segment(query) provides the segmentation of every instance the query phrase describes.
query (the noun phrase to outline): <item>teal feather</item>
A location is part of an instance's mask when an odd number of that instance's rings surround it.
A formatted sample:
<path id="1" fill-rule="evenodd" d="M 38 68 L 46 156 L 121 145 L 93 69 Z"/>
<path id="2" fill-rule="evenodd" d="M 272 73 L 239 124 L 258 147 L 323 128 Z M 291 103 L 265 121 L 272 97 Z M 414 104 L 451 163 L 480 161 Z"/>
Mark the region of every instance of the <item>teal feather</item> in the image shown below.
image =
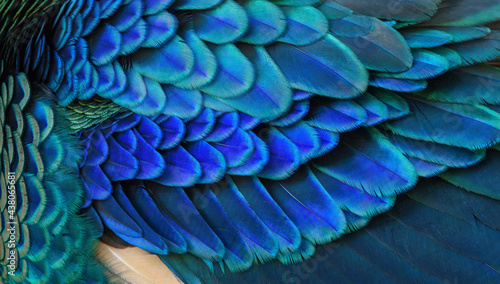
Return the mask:
<path id="1" fill-rule="evenodd" d="M 244 237 L 245 242 L 255 255 L 256 258 L 261 261 L 273 259 L 278 252 L 278 242 L 271 231 L 259 218 L 254 210 L 239 190 L 235 183 L 228 177 L 225 183 L 226 185 L 213 191 L 215 195 L 230 217 L 236 227 Z"/>
<path id="2" fill-rule="evenodd" d="M 64 79 L 63 75 L 64 75 L 61 71 L 64 67 L 64 63 L 61 59 L 57 52 L 53 51 L 51 55 L 50 55 L 52 59 L 51 61 L 52 63 L 49 68 L 47 77 L 48 79 L 47 87 L 48 87 L 52 89 L 58 89 L 62 83 L 63 79 Z"/>
<path id="3" fill-rule="evenodd" d="M 182 146 L 178 146 L 174 148 L 160 152 L 165 160 L 165 166 L 161 175 L 153 180 L 158 183 L 167 186 L 175 187 L 180 186 L 191 186 L 201 177 L 202 171 L 200 163 L 187 151 Z"/>
<path id="4" fill-rule="evenodd" d="M 483 106 L 477 105 L 457 105 L 449 103 L 440 103 L 422 99 L 406 97 L 410 107 L 410 115 L 398 120 L 385 123 L 383 126 L 389 129 L 395 133 L 404 137 L 471 149 L 482 149 L 497 143 L 500 138 L 500 129 L 497 122 L 500 118 L 499 114 Z M 439 131 L 434 131 L 430 129 L 436 129 Z"/>
<path id="5" fill-rule="evenodd" d="M 100 2 L 100 15 L 101 19 L 105 19 L 107 18 L 115 12 L 116 12 L 119 7 L 122 3 L 122 1 L 121 0 L 115 1 L 111 1 L 107 0 L 107 1 Z"/>
<path id="6" fill-rule="evenodd" d="M 206 94 L 202 94 L 203 106 L 207 108 L 209 108 L 215 111 L 224 112 L 234 112 L 237 110 L 232 107 L 218 99 Z"/>
<path id="7" fill-rule="evenodd" d="M 115 62 L 115 63 L 97 67 L 96 70 L 97 75 L 99 78 L 99 83 L 96 92 L 100 97 L 111 99 L 120 95 L 124 91 L 127 86 L 127 78 L 124 70 L 119 64 Z"/>
<path id="8" fill-rule="evenodd" d="M 354 12 L 353 11 L 341 5 L 333 0 L 326 0 L 316 7 L 325 15 L 325 17 L 329 20 L 335 20 L 340 19 L 352 14 Z"/>
<path id="9" fill-rule="evenodd" d="M 473 40 L 481 38 L 488 35 L 491 31 L 491 29 L 484 27 L 465 27 L 461 26 L 455 27 L 451 26 L 445 27 L 433 27 L 433 29 L 445 32 L 451 35 L 453 39 L 452 42 L 455 43 L 464 42 Z"/>
<path id="10" fill-rule="evenodd" d="M 142 1 L 138 1 L 134 0 L 126 4 L 124 8 L 121 9 L 116 13 L 109 19 L 109 23 L 116 28 L 118 31 L 123 32 L 127 30 L 133 26 L 141 17 L 144 10 L 143 3 Z"/>
<path id="11" fill-rule="evenodd" d="M 500 84 L 500 69 L 498 68 L 486 65 L 478 65 L 474 66 L 461 68 L 452 71 L 442 76 L 437 80 L 431 81 L 428 87 L 421 95 L 431 100 L 437 101 L 470 104 L 482 104 L 486 103 L 493 104 L 500 104 L 500 97 L 498 94 L 497 89 Z"/>
<path id="12" fill-rule="evenodd" d="M 367 1 L 359 0 L 334 0 L 337 2 L 348 8 L 349 8 L 360 14 L 386 19 L 391 19 L 409 22 L 417 22 L 429 19 L 431 17 L 438 11 L 438 5 L 440 1 L 435 0 L 413 1 L 400 1 L 398 0 L 390 4 L 382 0 Z"/>
<path id="13" fill-rule="evenodd" d="M 413 29 L 410 29 L 401 33 L 410 47 L 411 48 L 427 48 L 438 47 L 447 44 L 452 43 L 454 39 L 453 35 L 444 31 L 433 28 L 417 28 Z"/>
<path id="14" fill-rule="evenodd" d="M 123 191 L 131 203 L 140 215 L 143 216 L 145 221 L 158 236 L 160 236 L 167 246 L 169 251 L 170 252 L 181 253 L 185 253 L 188 245 L 182 236 L 168 221 L 163 215 L 162 211 L 157 206 L 153 200 L 149 195 L 145 187 L 140 184 L 128 184 L 123 187 Z M 153 222 L 153 220 L 158 221 L 162 222 Z"/>
<path id="15" fill-rule="evenodd" d="M 170 83 L 184 78 L 189 75 L 194 64 L 194 57 L 193 53 L 186 43 L 185 44 L 179 36 L 175 36 L 168 44 L 159 49 L 141 49 L 133 55 L 131 59 L 133 67 L 143 76 L 148 77 L 161 83 Z"/>
<path id="16" fill-rule="evenodd" d="M 406 71 L 401 73 L 375 73 L 374 75 L 378 77 L 389 78 L 419 80 L 427 79 L 436 77 L 442 74 L 450 69 L 449 63 L 446 58 L 434 53 L 424 50 L 418 50 L 413 52 L 413 57 L 414 59 L 412 67 Z"/>
<path id="17" fill-rule="evenodd" d="M 251 156 L 255 149 L 251 136 L 246 132 L 238 128 L 233 135 L 222 141 L 215 143 L 211 143 L 212 146 L 220 152 L 225 157 L 226 163 L 228 167 L 237 167 L 243 165 Z"/>
<path id="18" fill-rule="evenodd" d="M 137 68 L 130 68 L 125 74 L 127 77 L 128 85 L 124 92 L 118 96 L 112 99 L 115 103 L 128 108 L 136 107 L 142 103 L 146 98 L 148 94 L 145 82 L 145 77 L 142 76 Z"/>
<path id="19" fill-rule="evenodd" d="M 328 20 L 320 11 L 312 7 L 283 7 L 282 10 L 287 22 L 286 31 L 278 41 L 295 45 L 308 45 L 318 40 L 326 35 L 328 31 Z"/>
<path id="20" fill-rule="evenodd" d="M 145 248 L 149 251 L 159 254 L 164 254 L 168 253 L 168 247 L 164 239 L 153 230 L 144 220 L 142 216 L 138 213 L 136 208 L 134 207 L 129 199 L 125 194 L 121 186 L 119 185 L 114 187 L 113 192 L 113 196 L 109 198 L 115 199 L 117 203 L 130 218 L 140 227 L 142 232 L 140 236 L 123 236 L 122 238 L 127 241 L 131 243 L 136 243 Z M 112 219 L 117 217 L 111 216 Z"/>
<path id="21" fill-rule="evenodd" d="M 193 26 L 196 33 L 203 40 L 217 44 L 223 44 L 233 42 L 243 36 L 248 29 L 249 25 L 249 21 L 245 9 L 232 0 L 226 0 L 220 5 L 212 9 L 197 12 L 193 17 Z"/>
<path id="22" fill-rule="evenodd" d="M 99 15 L 100 11 L 100 9 L 99 5 L 90 5 L 90 10 L 88 14 L 84 17 L 83 24 L 84 28 L 82 31 L 82 36 L 86 36 L 92 33 L 96 27 L 99 23 L 100 19 Z"/>
<path id="23" fill-rule="evenodd" d="M 137 172 L 136 179 L 153 179 L 159 177 L 162 173 L 165 166 L 165 162 L 160 154 L 143 138 L 141 134 L 134 130 L 133 132 L 137 139 L 137 149 L 132 153 L 138 162 L 139 171 Z"/>
<path id="24" fill-rule="evenodd" d="M 217 71 L 217 63 L 215 55 L 210 50 L 201 39 L 197 36 L 193 30 L 186 30 L 182 37 L 193 53 L 195 60 L 192 73 L 183 79 L 174 83 L 177 87 L 188 89 L 197 89 L 207 84 L 213 80 Z"/>
<path id="25" fill-rule="evenodd" d="M 188 9 L 200 10 L 209 9 L 214 7 L 220 4 L 224 0 L 176 0 L 174 3 L 173 7 L 180 10 L 190 10 Z"/>
<path id="26" fill-rule="evenodd" d="M 249 132 L 253 142 L 254 147 L 254 151 L 246 163 L 237 167 L 233 167 L 228 169 L 226 173 L 231 175 L 235 175 L 248 176 L 255 175 L 262 171 L 264 167 L 269 161 L 269 152 L 266 144 L 258 137 L 253 132 Z"/>
<path id="27" fill-rule="evenodd" d="M 185 240 L 189 252 L 199 257 L 214 261 L 218 261 L 223 257 L 225 249 L 221 241 L 206 222 L 200 215 L 185 191 L 179 188 L 169 188 L 153 183 L 147 183 L 145 188 L 158 207 L 161 211 L 163 216 L 177 231 Z"/>
<path id="28" fill-rule="evenodd" d="M 321 0 L 272 0 L 270 1 L 278 5 L 285 6 L 303 6 L 305 5 L 312 6 L 321 2 Z"/>
<path id="29" fill-rule="evenodd" d="M 424 23 L 426 25 L 449 26 L 477 26 L 489 22 L 493 22 L 500 19 L 500 6 L 498 2 L 494 0 L 489 0 L 478 2 L 471 0 L 465 0 L 461 1 L 455 0 L 446 0 L 445 5 L 440 6 L 438 13 L 430 20 Z"/>
<path id="30" fill-rule="evenodd" d="M 407 155 L 407 159 L 411 162 L 415 169 L 417 174 L 421 177 L 428 178 L 434 177 L 448 170 L 448 167 L 438 164 L 422 160 Z"/>
<path id="31" fill-rule="evenodd" d="M 97 201 L 95 204 L 96 209 L 102 220 L 105 225 L 113 229 L 114 232 L 118 234 L 130 237 L 139 237 L 143 234 L 141 229 L 132 218 L 127 215 L 113 197 L 109 197 L 107 200 L 101 201 Z M 122 218 L 118 219 L 113 218 L 113 216 L 123 216 Z"/>
<path id="32" fill-rule="evenodd" d="M 280 261 L 281 263 L 286 264 L 299 263 L 303 261 L 303 260 L 310 259 L 314 254 L 316 250 L 314 244 L 306 239 L 302 239 L 299 247 L 296 251 L 288 253 L 281 253 L 277 255 L 276 259 Z"/>
<path id="33" fill-rule="evenodd" d="M 184 141 L 189 142 L 198 141 L 204 139 L 208 134 L 212 132 L 215 124 L 215 119 L 213 111 L 209 109 L 205 109 L 201 114 L 192 120 L 186 123 L 186 132 L 184 137 Z"/>
<path id="34" fill-rule="evenodd" d="M 232 98 L 240 96 L 252 88 L 255 81 L 256 73 L 251 63 L 239 49 L 234 44 L 226 44 L 224 45 L 209 45 L 209 47 L 215 56 L 217 64 L 217 70 L 214 79 L 207 85 L 201 88 L 202 91 L 217 98 Z M 229 53 L 232 56 L 228 56 Z"/>
<path id="35" fill-rule="evenodd" d="M 437 47 L 439 48 L 435 48 L 428 50 L 436 54 L 438 54 L 447 59 L 449 63 L 450 67 L 450 69 L 456 68 L 464 64 L 464 63 L 459 53 L 455 51 L 452 49 L 444 47 Z"/>
<path id="36" fill-rule="evenodd" d="M 335 132 L 333 132 L 319 128 L 314 127 L 315 131 L 318 133 L 320 140 L 321 145 L 318 150 L 316 154 L 317 158 L 329 152 L 334 148 L 336 147 L 339 141 L 339 134 Z"/>
<path id="37" fill-rule="evenodd" d="M 84 166 L 81 170 L 82 178 L 84 187 L 93 187 L 86 189 L 92 193 L 92 199 L 98 200 L 102 200 L 106 199 L 110 196 L 112 191 L 112 187 L 111 183 L 99 166 Z"/>
<path id="38" fill-rule="evenodd" d="M 302 101 L 295 101 L 290 109 L 286 115 L 284 115 L 277 119 L 270 122 L 269 124 L 276 126 L 288 126 L 294 124 L 303 118 L 308 113 L 310 104 L 308 100 L 304 100 Z M 296 99 L 296 97 L 293 98 Z"/>
<path id="39" fill-rule="evenodd" d="M 402 72 L 412 67 L 413 62 L 413 58 L 408 45 L 402 36 L 395 30 L 391 28 L 384 23 L 377 19 L 373 19 L 373 28 L 369 34 L 351 37 L 347 36 L 336 36 L 340 41 L 346 45 L 357 55 L 360 60 L 368 69 L 387 72 Z"/>
<path id="40" fill-rule="evenodd" d="M 370 85 L 374 87 L 383 88 L 390 91 L 405 93 L 412 93 L 424 90 L 428 85 L 427 80 L 415 80 L 405 79 L 383 78 L 377 78 L 377 77 L 370 80 Z"/>
<path id="41" fill-rule="evenodd" d="M 139 170 L 139 166 L 138 162 L 129 151 L 128 151 L 111 136 L 107 141 L 110 148 L 115 149 L 112 151 L 110 151 L 109 157 L 106 161 L 102 166 L 102 168 L 108 178 L 113 181 L 120 180 L 125 180 L 133 178 L 136 176 Z"/>
<path id="42" fill-rule="evenodd" d="M 137 134 L 141 134 L 139 135 L 152 147 L 156 149 L 160 144 L 164 136 L 162 131 L 160 127 L 154 122 L 146 117 L 142 117 L 141 121 L 140 122 L 136 128 Z M 169 139 L 171 136 L 173 135 L 169 135 Z"/>
<path id="43" fill-rule="evenodd" d="M 312 171 L 328 193 L 341 209 L 349 211 L 360 216 L 369 217 L 385 212 L 392 208 L 395 202 L 395 197 L 383 197 L 370 195 L 368 193 L 357 188 L 352 187 L 318 170 L 313 168 Z"/>
<path id="44" fill-rule="evenodd" d="M 285 16 L 279 7 L 270 2 L 258 0 L 252 0 L 254 1 L 249 1 L 243 4 L 249 19 L 249 26 L 248 30 L 240 40 L 243 42 L 256 45 L 263 45 L 271 43 L 281 36 L 287 27 L 287 22 L 284 20 Z"/>
<path id="45" fill-rule="evenodd" d="M 164 121 L 157 121 L 159 127 L 162 133 L 162 138 L 160 144 L 156 148 L 161 150 L 168 149 L 172 148 L 178 145 L 182 139 L 185 133 L 185 125 L 182 120 L 177 117 L 173 116 L 168 118 Z"/>
<path id="46" fill-rule="evenodd" d="M 349 15 L 340 19 L 333 20 L 329 20 L 329 29 L 331 34 L 335 36 L 344 37 L 359 37 L 364 36 L 372 32 L 375 26 L 374 18 L 365 16 L 355 15 Z"/>
<path id="47" fill-rule="evenodd" d="M 194 158 L 200 162 L 201 168 L 202 173 L 198 183 L 207 184 L 218 182 L 224 175 L 226 171 L 226 162 L 223 155 L 215 148 L 208 143 L 204 141 L 198 141 L 187 146 L 186 149 Z"/>
<path id="48" fill-rule="evenodd" d="M 147 15 L 155 14 L 164 10 L 172 5 L 174 1 L 172 0 L 162 0 L 158 1 L 152 0 L 147 0 L 143 2 L 145 7 L 144 10 L 144 14 Z M 180 1 L 175 1 L 175 3 L 176 3 Z"/>
<path id="49" fill-rule="evenodd" d="M 349 98 L 354 97 L 366 90 L 367 86 L 368 73 L 355 56 L 348 48 L 332 36 L 328 36 L 323 39 L 311 45 L 299 47 L 280 43 L 269 46 L 267 50 L 272 58 L 276 63 L 290 83 L 293 88 L 318 94 L 324 96 L 342 98 Z M 307 72 L 301 68 L 304 66 L 309 66 Z"/>
<path id="50" fill-rule="evenodd" d="M 218 236 L 226 248 L 223 259 L 231 271 L 240 271 L 250 267 L 254 259 L 254 257 L 249 247 L 245 242 L 244 237 L 231 221 L 230 217 L 223 207 L 221 203 L 210 188 L 206 187 L 202 189 L 198 188 L 193 188 L 187 192 L 188 195 L 202 216 Z"/>
<path id="51" fill-rule="evenodd" d="M 157 115 L 163 113 L 166 108 L 167 104 L 167 97 L 160 84 L 157 82 L 148 78 L 144 78 L 144 83 L 146 90 L 146 95 L 143 101 L 139 105 L 129 108 L 133 111 L 138 114 L 148 115 L 150 116 Z M 120 99 L 120 96 L 112 100 L 115 102 Z"/>
<path id="52" fill-rule="evenodd" d="M 466 66 L 488 61 L 493 60 L 500 56 L 500 32 L 493 32 L 482 38 L 475 40 L 467 42 L 456 44 L 447 47 L 458 53 L 462 60 L 462 66 Z"/>
<path id="53" fill-rule="evenodd" d="M 366 93 L 360 97 L 355 99 L 355 102 L 363 108 L 366 112 L 366 121 L 364 122 L 364 126 L 371 126 L 376 125 L 382 122 L 387 120 L 389 117 L 389 106 L 372 95 L 368 93 Z"/>
<path id="54" fill-rule="evenodd" d="M 445 145 L 433 142 L 420 141 L 388 133 L 387 136 L 393 145 L 401 151 L 405 155 L 429 162 L 446 166 L 459 168 L 472 166 L 480 162 L 485 157 L 486 151 L 482 150 L 475 151 L 463 148 Z"/>
<path id="55" fill-rule="evenodd" d="M 230 106 L 242 112 L 257 118 L 269 119 L 273 119 L 278 117 L 285 113 L 290 107 L 293 100 L 292 91 L 284 75 L 276 65 L 264 48 L 260 47 L 255 48 L 248 46 L 241 46 L 240 48 L 244 55 L 248 57 L 253 66 L 251 70 L 255 70 L 256 77 L 252 87 L 248 92 L 239 97 L 221 99 L 221 102 Z"/>
<path id="56" fill-rule="evenodd" d="M 492 170 L 495 171 L 499 166 L 498 161 L 498 157 L 500 157 L 500 152 L 493 150 L 489 150 L 486 156 L 485 161 L 472 167 L 466 171 L 459 169 L 448 171 L 440 175 L 447 181 L 459 187 L 478 194 L 487 196 L 496 199 L 500 199 L 500 192 L 498 189 L 498 175 L 491 176 Z"/>
<path id="57" fill-rule="evenodd" d="M 196 90 L 187 90 L 183 89 L 170 85 L 164 85 L 163 89 L 167 97 L 166 109 L 164 110 L 164 114 L 170 115 L 174 115 L 182 119 L 188 119 L 196 117 L 202 110 L 202 102 L 203 98 L 200 92 Z"/>

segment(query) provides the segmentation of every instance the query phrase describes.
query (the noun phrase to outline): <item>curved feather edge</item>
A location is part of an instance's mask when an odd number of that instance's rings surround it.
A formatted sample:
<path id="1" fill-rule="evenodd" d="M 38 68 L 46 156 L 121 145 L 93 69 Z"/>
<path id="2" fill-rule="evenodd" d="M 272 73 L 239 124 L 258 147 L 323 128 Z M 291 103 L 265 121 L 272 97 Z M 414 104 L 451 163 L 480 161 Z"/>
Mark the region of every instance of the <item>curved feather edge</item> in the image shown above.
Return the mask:
<path id="1" fill-rule="evenodd" d="M 500 224 L 495 216 L 500 210 L 500 201 L 462 190 L 438 178 L 433 178 L 422 181 L 396 204 L 395 209 L 375 218 L 367 227 L 344 237 L 332 243 L 317 247 L 315 255 L 310 259 L 298 264 L 284 265 L 278 261 L 257 265 L 242 273 L 224 273 L 221 268 L 208 269 L 205 263 L 189 255 L 169 255 L 162 258 L 182 280 L 202 280 L 206 283 L 232 283 L 246 280 L 255 283 L 264 283 L 274 277 L 288 281 L 304 280 L 309 282 L 336 281 L 343 283 L 350 281 L 369 282 L 383 279 L 385 283 L 442 283 L 450 278 L 459 281 L 480 281 L 484 283 L 494 283 L 500 279 L 496 254 L 496 243 L 500 229 Z M 431 222 L 434 230 L 427 230 L 428 222 L 423 226 L 426 220 Z M 460 233 L 455 229 L 460 227 Z"/>

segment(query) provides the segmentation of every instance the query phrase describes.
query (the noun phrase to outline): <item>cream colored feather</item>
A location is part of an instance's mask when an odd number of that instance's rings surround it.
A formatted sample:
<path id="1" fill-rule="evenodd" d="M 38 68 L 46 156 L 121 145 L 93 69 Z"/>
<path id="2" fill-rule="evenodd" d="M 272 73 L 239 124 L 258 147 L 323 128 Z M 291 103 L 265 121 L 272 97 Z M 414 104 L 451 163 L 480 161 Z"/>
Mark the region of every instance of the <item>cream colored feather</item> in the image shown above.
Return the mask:
<path id="1" fill-rule="evenodd" d="M 115 248 L 100 242 L 97 252 L 97 256 L 109 272 L 119 278 L 119 283 L 142 284 L 177 284 L 182 283 L 157 256 L 149 253 L 137 247 L 121 248 Z"/>

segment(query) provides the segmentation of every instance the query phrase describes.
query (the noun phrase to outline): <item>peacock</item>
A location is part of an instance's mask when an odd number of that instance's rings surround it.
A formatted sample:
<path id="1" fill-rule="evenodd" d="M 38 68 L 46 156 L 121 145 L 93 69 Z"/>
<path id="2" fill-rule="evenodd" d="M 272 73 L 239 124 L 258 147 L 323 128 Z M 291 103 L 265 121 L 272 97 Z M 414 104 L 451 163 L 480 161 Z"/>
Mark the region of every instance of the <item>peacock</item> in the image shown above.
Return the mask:
<path id="1" fill-rule="evenodd" d="M 152 276 L 171 270 L 183 283 L 500 283 L 500 67 L 500 1 L 494 0 L 0 0 L 0 206 L 2 225 L 0 254 L 2 283 L 167 283 L 166 278 Z M 124 257 L 129 248 L 142 252 L 138 256 Z"/>

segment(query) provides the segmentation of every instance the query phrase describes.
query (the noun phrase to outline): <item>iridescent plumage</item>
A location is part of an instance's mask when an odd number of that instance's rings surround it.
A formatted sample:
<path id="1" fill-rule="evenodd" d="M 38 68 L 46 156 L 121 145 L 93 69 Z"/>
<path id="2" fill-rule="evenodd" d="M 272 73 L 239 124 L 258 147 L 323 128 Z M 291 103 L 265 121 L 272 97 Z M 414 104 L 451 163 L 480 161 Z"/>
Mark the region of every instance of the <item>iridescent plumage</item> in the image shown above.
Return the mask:
<path id="1" fill-rule="evenodd" d="M 494 0 L 423 0 L 403 1 L 329 0 L 77 0 L 73 1 L 0 2 L 3 73 L 2 88 L 3 179 L 8 171 L 15 171 L 19 196 L 17 216 L 24 229 L 16 234 L 23 269 L 18 269 L 16 278 L 9 278 L 6 267 L 2 272 L 7 281 L 71 282 L 77 279 L 99 282 L 107 280 L 91 255 L 97 238 L 116 246 L 131 244 L 157 255 L 185 282 L 283 281 L 342 282 L 440 282 L 456 276 L 459 281 L 500 282 L 500 266 L 495 256 L 500 227 L 495 218 L 500 196 L 497 186 L 500 133 L 500 69 L 487 63 L 500 57 L 500 5 Z M 327 266 L 316 265 L 316 273 L 297 274 L 323 256 Z M 3 187 L 0 208 L 5 209 L 6 191 Z M 6 225 L 1 239 L 6 243 Z M 72 267 L 74 274 L 65 274 Z"/>

